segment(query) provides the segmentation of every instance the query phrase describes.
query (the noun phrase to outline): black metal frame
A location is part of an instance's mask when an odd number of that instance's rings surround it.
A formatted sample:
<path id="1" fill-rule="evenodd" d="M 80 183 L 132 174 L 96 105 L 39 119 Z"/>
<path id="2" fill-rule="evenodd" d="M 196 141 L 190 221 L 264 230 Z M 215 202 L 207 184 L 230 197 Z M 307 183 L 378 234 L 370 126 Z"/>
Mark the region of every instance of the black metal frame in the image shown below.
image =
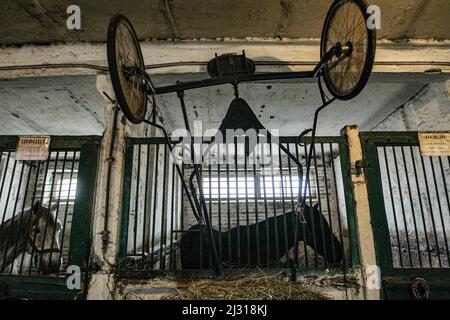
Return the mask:
<path id="1" fill-rule="evenodd" d="M 144 71 L 145 89 L 148 95 L 152 96 L 154 102 L 154 96 L 158 94 L 176 93 L 179 98 L 186 130 L 191 134 L 189 122 L 184 99 L 184 91 L 194 89 L 227 84 L 231 84 L 234 89 L 235 98 L 239 97 L 238 87 L 240 83 L 245 82 L 290 79 L 313 78 L 318 78 L 318 85 L 322 101 L 322 105 L 317 108 L 314 115 L 313 127 L 299 135 L 299 139 L 308 133 L 311 133 L 312 139 L 307 156 L 306 183 L 309 183 L 309 175 L 319 112 L 331 103 L 337 98 L 328 98 L 325 93 L 321 81 L 322 71 L 325 64 L 331 60 L 334 56 L 338 57 L 338 62 L 348 54 L 343 54 L 343 49 L 340 44 L 336 44 L 327 52 L 323 56 L 319 62 L 312 71 L 294 72 L 284 72 L 249 74 L 241 74 L 222 77 L 221 76 L 202 80 L 179 83 L 174 85 L 159 87 L 155 87 L 152 82 L 149 75 Z M 191 206 L 196 219 L 199 223 L 204 224 L 207 241 L 216 274 L 222 273 L 222 267 L 219 259 L 214 241 L 212 229 L 204 196 L 201 178 L 201 170 L 202 166 L 194 163 L 194 169 L 191 175 L 189 183 L 191 194 L 189 192 L 188 187 L 182 176 L 182 171 L 176 163 L 176 169 L 181 178 L 183 188 Z M 302 195 L 300 187 L 297 203 L 296 211 L 300 213 L 301 223 L 305 222 L 303 214 L 306 198 L 307 186 Z M 161 130 L 165 138 L 170 151 L 173 151 L 173 145 L 165 128 L 152 120 L 145 119 L 142 121 Z M 292 159 L 297 166 L 300 172 L 303 172 L 301 164 L 295 156 L 288 150 L 284 146 L 280 145 L 281 149 Z M 298 261 L 298 242 L 296 241 L 294 252 L 294 261 Z M 193 179 L 196 177 L 200 199 L 197 198 Z M 293 266 L 292 274 L 295 279 L 297 266 Z M 152 115 L 156 114 L 156 103 L 153 104 L 154 109 Z M 300 177 L 299 182 L 301 186 L 304 178 Z M 266 138 L 271 139 L 271 135 L 269 131 Z M 191 140 L 191 150 L 194 150 L 193 145 L 195 145 Z M 191 152 L 192 160 L 194 160 L 194 153 Z M 208 152 L 210 148 L 207 148 L 204 153 Z M 295 222 L 295 228 L 297 228 L 297 222 Z M 294 236 L 298 236 L 296 231 Z M 218 70 L 219 75 L 222 73 Z M 243 55 L 245 58 L 245 51 Z"/>

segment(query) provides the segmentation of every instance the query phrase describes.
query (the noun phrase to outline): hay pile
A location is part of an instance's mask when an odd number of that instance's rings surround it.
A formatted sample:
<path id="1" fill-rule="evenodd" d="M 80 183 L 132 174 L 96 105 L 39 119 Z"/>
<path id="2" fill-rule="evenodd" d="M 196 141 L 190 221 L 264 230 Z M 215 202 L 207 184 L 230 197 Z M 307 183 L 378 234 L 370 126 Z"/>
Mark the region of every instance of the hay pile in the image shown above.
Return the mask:
<path id="1" fill-rule="evenodd" d="M 215 279 L 194 280 L 189 283 L 186 288 L 177 289 L 179 293 L 162 297 L 166 300 L 327 300 L 331 298 L 320 292 L 312 290 L 302 283 L 289 281 L 279 275 L 241 275 L 239 276 L 223 277 Z"/>

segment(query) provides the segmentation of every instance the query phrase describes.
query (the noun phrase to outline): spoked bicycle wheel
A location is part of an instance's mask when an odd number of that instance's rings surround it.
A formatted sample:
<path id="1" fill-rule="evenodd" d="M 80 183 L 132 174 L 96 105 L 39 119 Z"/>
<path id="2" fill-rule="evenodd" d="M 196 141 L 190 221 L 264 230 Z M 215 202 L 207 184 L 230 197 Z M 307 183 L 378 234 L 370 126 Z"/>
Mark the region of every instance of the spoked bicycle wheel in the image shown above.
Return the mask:
<path id="1" fill-rule="evenodd" d="M 107 40 L 107 53 L 109 69 L 114 92 L 122 110 L 129 121 L 136 124 L 142 122 L 146 114 L 147 104 L 146 78 L 144 61 L 138 39 L 131 23 L 123 14 L 116 14 L 111 19 L 108 27 Z"/>
<path id="2" fill-rule="evenodd" d="M 321 58 L 334 46 L 339 47 L 339 53 L 326 63 L 323 69 L 323 77 L 326 85 L 331 94 L 335 97 L 342 100 L 349 100 L 359 94 L 366 84 L 368 80 L 373 67 L 376 44 L 376 30 L 367 28 L 367 6 L 364 0 L 336 0 L 332 5 L 327 15 L 322 33 L 321 42 Z"/>

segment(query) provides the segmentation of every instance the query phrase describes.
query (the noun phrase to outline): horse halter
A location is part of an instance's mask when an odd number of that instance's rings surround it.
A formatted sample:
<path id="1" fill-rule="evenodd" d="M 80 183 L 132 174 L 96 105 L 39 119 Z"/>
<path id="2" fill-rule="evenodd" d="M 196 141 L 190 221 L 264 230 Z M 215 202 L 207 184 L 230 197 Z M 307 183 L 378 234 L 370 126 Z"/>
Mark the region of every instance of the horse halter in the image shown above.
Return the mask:
<path id="1" fill-rule="evenodd" d="M 38 265 L 37 257 L 41 257 L 43 254 L 48 253 L 61 253 L 61 249 L 57 248 L 41 249 L 37 246 L 35 242 L 36 236 L 36 232 L 32 238 L 32 236 L 30 230 L 28 230 L 27 244 L 31 246 L 32 249 L 32 253 L 35 253 L 34 257 L 34 261 L 36 266 Z M 37 215 L 39 215 L 40 211 L 40 206 L 37 211 Z"/>

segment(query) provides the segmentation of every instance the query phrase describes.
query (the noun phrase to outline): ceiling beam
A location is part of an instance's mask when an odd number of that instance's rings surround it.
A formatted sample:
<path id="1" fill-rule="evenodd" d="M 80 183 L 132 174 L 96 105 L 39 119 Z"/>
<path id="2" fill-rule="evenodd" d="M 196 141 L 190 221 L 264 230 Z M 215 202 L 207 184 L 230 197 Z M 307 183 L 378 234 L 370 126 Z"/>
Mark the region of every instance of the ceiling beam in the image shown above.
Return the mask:
<path id="1" fill-rule="evenodd" d="M 258 71 L 268 72 L 282 70 L 302 71 L 312 69 L 319 58 L 319 40 L 282 41 L 253 40 L 251 41 L 190 41 L 182 42 L 150 41 L 141 43 L 145 62 L 150 67 L 149 74 L 176 73 L 189 73 L 204 72 L 206 67 L 202 63 L 210 60 L 216 54 L 246 51 L 246 55 L 257 62 L 272 62 L 272 65 L 258 65 Z M 34 76 L 74 75 L 93 74 L 107 70 L 106 51 L 106 44 L 59 44 L 49 46 L 27 45 L 20 47 L 8 47 L 0 48 L 0 79 Z M 384 40 L 378 42 L 374 72 L 397 72 L 406 73 L 439 72 L 446 73 L 450 72 L 450 41 L 412 41 L 404 43 L 398 43 Z M 165 64 L 175 62 L 188 62 L 187 64 L 161 68 L 154 68 L 159 64 Z M 289 61 L 288 65 L 282 64 Z"/>

